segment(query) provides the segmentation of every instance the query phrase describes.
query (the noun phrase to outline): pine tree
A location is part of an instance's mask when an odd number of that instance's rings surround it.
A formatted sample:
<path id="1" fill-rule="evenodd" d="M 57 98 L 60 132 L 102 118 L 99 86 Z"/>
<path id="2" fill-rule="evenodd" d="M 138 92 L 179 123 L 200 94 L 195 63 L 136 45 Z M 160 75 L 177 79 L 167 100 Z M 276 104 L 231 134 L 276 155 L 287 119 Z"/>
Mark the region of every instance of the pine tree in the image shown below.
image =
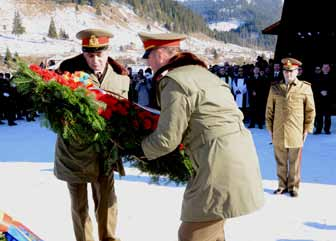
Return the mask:
<path id="1" fill-rule="evenodd" d="M 217 60 L 219 57 L 219 55 L 216 49 L 214 48 L 213 47 L 212 52 L 214 60 Z"/>
<path id="2" fill-rule="evenodd" d="M 96 5 L 96 15 L 100 16 L 103 15 L 101 9 L 101 4 L 100 3 Z"/>
<path id="3" fill-rule="evenodd" d="M 19 52 L 15 52 L 14 55 L 14 59 L 12 60 L 18 61 L 20 58 L 19 54 L 17 53 Z"/>
<path id="4" fill-rule="evenodd" d="M 8 47 L 7 47 L 5 55 L 4 62 L 5 64 L 9 64 L 13 59 L 12 55 Z"/>
<path id="5" fill-rule="evenodd" d="M 48 36 L 48 37 L 56 39 L 58 38 L 58 36 L 54 20 L 52 17 L 49 25 Z"/>
<path id="6" fill-rule="evenodd" d="M 16 11 L 14 15 L 13 26 L 12 33 L 16 35 L 20 35 L 24 33 L 25 33 L 25 28 L 22 24 L 21 16 L 20 15 L 18 11 Z"/>
<path id="7" fill-rule="evenodd" d="M 66 33 L 64 29 L 60 28 L 59 35 L 58 35 L 60 39 L 65 40 L 69 39 L 69 35 Z"/>

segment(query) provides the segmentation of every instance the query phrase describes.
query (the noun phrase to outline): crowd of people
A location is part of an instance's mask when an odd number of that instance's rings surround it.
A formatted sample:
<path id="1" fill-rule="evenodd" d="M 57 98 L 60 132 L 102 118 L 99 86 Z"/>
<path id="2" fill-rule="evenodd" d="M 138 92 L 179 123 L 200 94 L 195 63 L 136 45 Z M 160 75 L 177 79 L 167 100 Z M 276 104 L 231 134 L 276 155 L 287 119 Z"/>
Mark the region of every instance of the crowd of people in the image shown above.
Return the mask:
<path id="1" fill-rule="evenodd" d="M 284 80 L 283 71 L 281 63 L 277 63 L 272 60 L 266 61 L 262 57 L 258 57 L 256 63 L 240 66 L 226 63 L 222 66 L 216 65 L 211 67 L 210 70 L 217 75 L 224 81 L 229 84 L 238 106 L 244 114 L 244 122 L 247 123 L 249 128 L 253 128 L 257 125 L 261 130 L 264 126 L 265 120 L 265 110 L 267 99 L 271 85 L 280 82 Z M 336 102 L 335 77 L 336 79 L 334 67 L 330 63 L 316 64 L 314 69 L 307 69 L 303 72 L 304 65 L 299 67 L 298 72 L 298 79 L 306 81 L 310 83 L 312 87 L 316 109 L 315 129 L 314 134 L 321 134 L 323 129 L 325 134 L 331 134 L 331 116 L 335 110 L 333 106 Z"/>
<path id="2" fill-rule="evenodd" d="M 244 115 L 244 122 L 249 128 L 253 128 L 257 127 L 263 129 L 265 125 L 265 111 L 267 98 L 271 84 L 279 82 L 283 79 L 282 67 L 281 63 L 277 63 L 270 59 L 268 61 L 259 56 L 255 64 L 237 65 L 226 62 L 222 65 L 214 65 L 209 67 L 210 71 L 215 74 L 229 85 L 232 93 L 238 106 Z M 314 69 L 306 69 L 303 72 L 303 66 L 299 67 L 298 79 L 310 82 L 313 90 L 316 109 L 315 129 L 314 134 L 321 134 L 323 130 L 325 134 L 331 134 L 331 116 L 335 111 L 336 95 L 335 84 L 333 83 L 336 78 L 334 67 L 332 64 L 324 63 L 326 64 L 316 64 Z M 17 91 L 15 85 L 11 80 L 11 73 L 0 73 L 0 124 L 5 124 L 6 119 L 9 126 L 17 125 L 16 120 L 34 121 L 36 116 L 38 116 L 37 112 L 33 110 L 30 104 L 29 97 L 20 95 Z M 141 68 L 136 71 L 130 66 L 127 67 L 128 75 L 130 79 L 130 83 L 128 95 L 128 99 L 143 106 L 156 108 L 156 86 L 152 80 L 153 74 L 151 67 Z M 310 73 L 308 78 L 304 73 Z"/>
<path id="3" fill-rule="evenodd" d="M 274 62 L 272 59 L 266 60 L 261 57 L 258 57 L 255 64 L 236 65 L 226 62 L 222 65 L 214 65 L 209 67 L 209 70 L 230 86 L 233 95 L 238 106 L 244 115 L 244 122 L 249 128 L 253 128 L 257 127 L 261 129 L 265 128 L 265 112 L 267 99 L 271 85 L 280 82 L 284 79 L 283 74 L 282 64 Z M 324 64 L 316 64 L 315 68 L 304 70 L 308 73 L 311 72 L 308 76 L 303 74 L 303 65 L 298 68 L 298 79 L 310 82 L 313 90 L 315 103 L 317 111 L 314 134 L 321 134 L 323 129 L 325 134 L 331 134 L 331 116 L 335 110 L 333 106 L 336 102 L 336 84 L 333 83 L 336 77 L 333 73 L 331 64 L 326 63 Z M 155 108 L 156 106 L 155 86 L 152 80 L 153 75 L 150 67 L 145 69 L 140 69 L 136 72 L 132 70 L 132 67 L 128 67 L 129 76 L 131 82 L 129 90 L 129 99 L 142 105 Z"/>
<path id="4" fill-rule="evenodd" d="M 12 81 L 12 77 L 11 73 L 7 72 L 5 73 L 0 73 L 0 124 L 6 124 L 6 120 L 8 125 L 8 126 L 12 126 L 17 125 L 16 120 L 25 120 L 29 122 L 31 121 L 35 121 L 35 117 L 39 116 L 33 107 L 31 101 L 29 97 L 18 93 L 15 83 Z"/>

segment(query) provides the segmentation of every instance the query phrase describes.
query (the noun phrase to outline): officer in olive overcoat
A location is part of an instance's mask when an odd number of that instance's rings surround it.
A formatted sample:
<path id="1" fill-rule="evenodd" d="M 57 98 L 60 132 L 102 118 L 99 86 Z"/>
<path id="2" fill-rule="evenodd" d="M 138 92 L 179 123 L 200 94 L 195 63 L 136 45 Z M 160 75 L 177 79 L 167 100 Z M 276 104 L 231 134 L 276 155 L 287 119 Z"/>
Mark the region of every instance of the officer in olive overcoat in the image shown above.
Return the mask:
<path id="1" fill-rule="evenodd" d="M 182 222 L 178 234 L 179 241 L 224 241 L 224 219 L 248 214 L 262 207 L 264 200 L 262 184 L 257 155 L 251 134 L 243 125 L 243 117 L 234 100 L 229 86 L 208 70 L 204 62 L 190 52 L 181 52 L 179 48 L 180 42 L 186 36 L 178 34 L 156 34 L 140 33 L 139 35 L 146 51 L 144 56 L 155 73 L 154 80 L 157 84 L 157 97 L 161 112 L 158 127 L 154 132 L 142 141 L 142 148 L 149 161 L 173 151 L 180 143 L 184 144 L 186 152 L 192 161 L 195 173 L 189 182 L 184 193 L 181 218 Z"/>
<path id="2" fill-rule="evenodd" d="M 57 178 L 66 182 L 70 193 L 73 225 L 76 238 L 77 241 L 90 241 L 94 240 L 92 225 L 88 212 L 87 183 L 91 184 L 97 222 L 99 240 L 104 241 L 111 241 L 118 240 L 115 235 L 117 220 L 117 202 L 114 187 L 113 169 L 107 175 L 103 175 L 101 169 L 102 157 L 100 152 L 94 145 L 83 145 L 65 140 L 58 136 L 56 145 L 55 156 L 55 163 L 54 172 Z M 79 32 L 76 36 L 82 41 L 82 54 L 62 62 L 58 70 L 59 72 L 70 71 L 68 72 L 82 71 L 87 72 L 96 87 L 115 93 L 126 98 L 128 97 L 129 80 L 126 69 L 108 56 L 109 39 L 113 35 L 105 30 L 95 29 L 87 29 Z M 120 174 L 124 175 L 121 161 L 117 161 Z"/>
<path id="3" fill-rule="evenodd" d="M 276 194 L 282 194 L 288 192 L 293 197 L 298 196 L 299 182 L 300 184 L 301 155 L 302 147 L 307 136 L 308 132 L 312 132 L 314 123 L 315 114 L 315 110 L 313 94 L 310 83 L 305 81 L 301 81 L 297 79 L 298 68 L 302 63 L 294 58 L 282 58 L 284 80 L 279 83 L 275 83 L 271 86 L 268 98 L 266 112 L 266 126 L 271 135 L 274 148 L 275 157 L 277 164 L 278 188 L 273 192 Z"/>

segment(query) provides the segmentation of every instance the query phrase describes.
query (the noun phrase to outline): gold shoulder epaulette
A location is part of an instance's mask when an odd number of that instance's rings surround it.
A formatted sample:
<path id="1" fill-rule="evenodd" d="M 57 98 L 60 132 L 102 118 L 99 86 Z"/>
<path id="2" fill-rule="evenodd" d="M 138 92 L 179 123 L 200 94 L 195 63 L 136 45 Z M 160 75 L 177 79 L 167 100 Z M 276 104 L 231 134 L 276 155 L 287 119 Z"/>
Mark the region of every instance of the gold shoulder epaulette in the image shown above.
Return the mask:
<path id="1" fill-rule="evenodd" d="M 307 81 L 302 80 L 302 82 L 308 85 L 311 85 L 311 83 Z"/>

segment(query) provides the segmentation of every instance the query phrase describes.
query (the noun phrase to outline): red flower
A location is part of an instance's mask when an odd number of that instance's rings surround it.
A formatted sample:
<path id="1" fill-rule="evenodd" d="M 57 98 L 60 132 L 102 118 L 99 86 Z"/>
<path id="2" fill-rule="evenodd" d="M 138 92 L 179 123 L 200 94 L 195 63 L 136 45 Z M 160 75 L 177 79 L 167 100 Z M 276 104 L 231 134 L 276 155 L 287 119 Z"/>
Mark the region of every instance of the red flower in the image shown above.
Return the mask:
<path id="1" fill-rule="evenodd" d="M 180 151 L 183 151 L 185 149 L 184 144 L 180 144 L 178 148 L 179 148 Z"/>
<path id="2" fill-rule="evenodd" d="M 112 108 L 108 108 L 110 107 L 106 108 L 100 115 L 102 116 L 107 120 L 109 120 L 111 117 L 113 113 L 113 112 Z"/>
<path id="3" fill-rule="evenodd" d="M 95 94 L 96 101 L 97 100 L 101 100 L 101 101 L 106 103 L 106 102 L 102 100 L 105 95 L 106 94 L 104 94 L 100 91 L 96 89 L 90 89 L 90 92 Z"/>
<path id="4" fill-rule="evenodd" d="M 148 113 L 144 111 L 139 111 L 138 113 L 138 117 L 142 120 L 144 120 L 148 115 Z"/>
<path id="5" fill-rule="evenodd" d="M 143 120 L 143 125 L 145 130 L 150 130 L 152 126 L 152 123 L 150 119 L 146 118 Z"/>
<path id="6" fill-rule="evenodd" d="M 133 126 L 135 129 L 139 129 L 139 122 L 137 120 L 133 120 L 133 123 L 132 121 Z"/>
<path id="7" fill-rule="evenodd" d="M 118 99 L 110 95 L 106 94 L 101 94 L 98 100 L 99 100 L 105 103 L 109 106 L 113 106 L 117 104 L 119 102 Z"/>
<path id="8" fill-rule="evenodd" d="M 155 130 L 157 128 L 159 119 L 160 116 L 158 115 L 154 115 L 152 116 L 153 124 L 153 130 Z"/>
<path id="9" fill-rule="evenodd" d="M 38 74 L 41 70 L 41 69 L 38 65 L 34 64 L 33 64 L 28 67 L 34 72 Z"/>
<path id="10" fill-rule="evenodd" d="M 128 112 L 126 108 L 124 106 L 120 105 L 119 104 L 118 113 L 123 116 L 127 116 Z"/>

